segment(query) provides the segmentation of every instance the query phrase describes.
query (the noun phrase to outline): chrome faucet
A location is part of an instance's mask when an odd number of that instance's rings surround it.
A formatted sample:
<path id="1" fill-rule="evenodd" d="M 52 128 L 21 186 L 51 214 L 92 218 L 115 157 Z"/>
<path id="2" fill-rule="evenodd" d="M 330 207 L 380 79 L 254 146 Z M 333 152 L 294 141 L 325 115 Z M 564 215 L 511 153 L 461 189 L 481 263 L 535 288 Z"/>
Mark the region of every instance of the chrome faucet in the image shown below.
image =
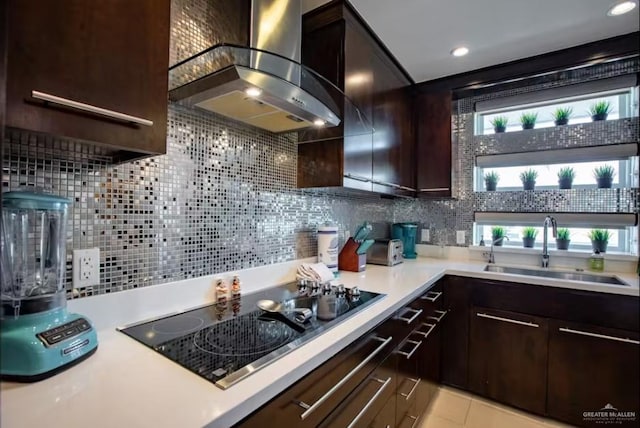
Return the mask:
<path id="1" fill-rule="evenodd" d="M 495 264 L 494 251 L 494 244 L 504 239 L 508 240 L 510 239 L 506 236 L 503 236 L 503 237 L 493 240 L 491 244 L 491 249 L 489 254 L 488 255 L 488 263 L 493 264 Z M 484 253 L 484 255 L 487 255 L 487 253 Z"/>
<path id="2" fill-rule="evenodd" d="M 557 224 L 555 219 L 551 216 L 547 216 L 544 221 L 543 226 L 543 240 L 542 261 L 541 266 L 544 268 L 548 268 L 549 264 L 548 241 L 548 226 L 551 225 L 552 227 L 552 234 L 555 239 L 557 236 Z"/>

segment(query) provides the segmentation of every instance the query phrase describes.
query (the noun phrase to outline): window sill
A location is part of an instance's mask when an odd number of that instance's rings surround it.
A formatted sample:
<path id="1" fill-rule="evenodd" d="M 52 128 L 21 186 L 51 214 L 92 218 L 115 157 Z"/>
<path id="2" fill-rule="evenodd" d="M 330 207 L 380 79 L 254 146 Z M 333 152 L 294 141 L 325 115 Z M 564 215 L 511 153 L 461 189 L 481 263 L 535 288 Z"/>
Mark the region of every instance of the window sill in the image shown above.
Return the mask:
<path id="1" fill-rule="evenodd" d="M 494 246 L 494 253 L 498 254 L 503 253 L 507 253 L 525 255 L 538 255 L 542 252 L 541 248 L 528 248 L 512 246 L 504 246 L 502 247 Z M 586 260 L 590 257 L 592 253 L 588 251 L 576 250 L 565 250 L 549 249 L 549 254 L 552 256 L 556 256 L 569 258 L 582 259 Z M 637 262 L 640 258 L 636 255 L 612 252 L 610 253 L 603 253 L 605 260 L 621 261 L 628 262 Z M 483 246 L 473 245 L 469 247 L 469 251 L 476 252 L 488 252 L 492 248 L 489 246 Z"/>

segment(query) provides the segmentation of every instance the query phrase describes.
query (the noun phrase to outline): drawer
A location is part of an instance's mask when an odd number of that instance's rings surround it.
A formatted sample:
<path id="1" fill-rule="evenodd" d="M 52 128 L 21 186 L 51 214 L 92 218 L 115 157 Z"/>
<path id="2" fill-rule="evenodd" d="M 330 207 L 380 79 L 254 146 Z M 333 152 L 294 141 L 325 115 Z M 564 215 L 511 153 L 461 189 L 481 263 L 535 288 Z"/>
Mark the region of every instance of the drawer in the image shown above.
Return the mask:
<path id="1" fill-rule="evenodd" d="M 393 335 L 383 336 L 383 332 L 391 331 L 390 324 L 393 320 L 388 320 L 352 344 L 289 388 L 236 426 L 241 427 L 264 427 L 264 421 L 268 419 L 273 426 L 316 427 L 357 388 L 362 384 L 393 350 Z M 371 381 L 367 384 L 374 385 L 376 381 Z"/>
<path id="2" fill-rule="evenodd" d="M 319 426 L 323 428 L 348 428 L 367 427 L 373 424 L 376 418 L 385 408 L 388 402 L 393 399 L 396 386 L 395 356 L 391 355 L 366 378 Z"/>

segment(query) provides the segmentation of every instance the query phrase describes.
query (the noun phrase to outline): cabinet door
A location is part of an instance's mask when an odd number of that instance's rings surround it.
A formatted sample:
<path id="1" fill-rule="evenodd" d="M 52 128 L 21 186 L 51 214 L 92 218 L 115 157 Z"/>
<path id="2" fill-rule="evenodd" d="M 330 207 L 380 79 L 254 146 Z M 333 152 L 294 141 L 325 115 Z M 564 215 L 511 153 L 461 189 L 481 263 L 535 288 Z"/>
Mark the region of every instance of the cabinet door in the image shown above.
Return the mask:
<path id="1" fill-rule="evenodd" d="M 371 190 L 372 168 L 372 147 L 373 142 L 372 127 L 372 110 L 374 77 L 372 68 L 373 48 L 369 39 L 362 29 L 354 22 L 347 22 L 345 33 L 345 46 L 344 91 L 346 96 L 353 102 L 353 106 L 345 100 L 344 123 L 344 174 L 356 179 L 345 178 L 345 186 L 365 190 Z M 369 182 L 360 181 L 367 178 Z"/>
<path id="2" fill-rule="evenodd" d="M 418 361 L 420 352 L 423 348 L 424 344 L 423 338 L 417 335 L 412 334 L 407 337 L 403 343 L 399 345 L 395 352 L 398 359 L 398 377 L 396 395 L 396 425 L 401 426 L 409 420 L 414 420 L 418 415 L 416 411 L 416 393 L 422 381 L 418 374 Z"/>
<path id="3" fill-rule="evenodd" d="M 168 65 L 170 0 L 114 0 L 89 2 L 85 0 L 8 0 L 7 126 L 93 142 L 133 152 L 155 154 L 166 152 L 167 107 L 167 71 Z M 93 107 L 106 110 L 97 112 Z M 69 101 L 82 104 L 69 105 Z M 124 118 L 118 114 L 135 117 Z M 136 123 L 137 119 L 143 119 L 142 123 Z"/>
<path id="4" fill-rule="evenodd" d="M 470 284 L 469 279 L 460 277 L 446 277 L 443 287 L 444 308 L 447 312 L 447 316 L 443 319 L 442 326 L 441 378 L 443 383 L 463 389 L 467 389 L 468 359 L 469 321 L 469 296 Z"/>
<path id="5" fill-rule="evenodd" d="M 416 115 L 415 120 L 417 128 L 416 149 L 416 168 L 418 195 L 422 197 L 450 197 L 452 193 L 452 132 L 451 128 L 452 100 L 450 92 L 441 92 L 439 93 L 427 93 L 419 94 L 416 99 Z"/>
<path id="6" fill-rule="evenodd" d="M 639 335 L 637 331 L 632 332 L 618 329 L 596 327 L 591 325 L 551 320 L 549 336 L 548 397 L 548 415 L 557 419 L 580 426 L 601 426 L 606 423 L 622 426 L 637 427 L 640 420 L 640 356 Z M 619 423 L 613 418 L 585 418 L 584 412 L 606 412 L 609 405 L 613 406 L 619 412 L 635 412 L 635 418 L 620 418 Z"/>
<path id="7" fill-rule="evenodd" d="M 519 313 L 489 309 L 473 306 L 471 313 L 469 351 L 469 389 L 483 396 L 539 414 L 545 414 L 547 376 L 548 324 L 546 319 Z"/>
<path id="8" fill-rule="evenodd" d="M 440 372 L 441 342 L 442 338 L 441 334 L 442 324 L 447 314 L 445 311 L 430 317 L 417 332 L 421 337 L 424 343 L 422 348 L 418 356 L 418 376 L 420 380 L 416 395 L 416 404 L 417 414 L 421 415 L 425 413 L 436 393 L 440 380 Z"/>
<path id="9" fill-rule="evenodd" d="M 372 58 L 374 79 L 372 112 L 374 132 L 373 137 L 373 177 L 374 183 L 373 190 L 377 192 L 396 195 L 412 195 L 415 182 L 414 169 L 415 158 L 410 105 L 410 100 L 407 90 L 408 83 L 400 75 L 398 70 L 385 58 L 374 54 Z"/>

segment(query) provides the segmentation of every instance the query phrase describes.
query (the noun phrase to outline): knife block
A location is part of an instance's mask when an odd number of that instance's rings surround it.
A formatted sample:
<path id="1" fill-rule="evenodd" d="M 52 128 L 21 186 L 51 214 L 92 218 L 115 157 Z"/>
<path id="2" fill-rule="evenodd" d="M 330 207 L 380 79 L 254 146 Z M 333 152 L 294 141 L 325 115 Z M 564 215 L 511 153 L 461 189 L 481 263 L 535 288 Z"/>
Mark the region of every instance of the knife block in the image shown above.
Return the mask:
<path id="1" fill-rule="evenodd" d="M 355 272 L 361 272 L 365 270 L 366 266 L 366 253 L 358 255 L 356 251 L 360 245 L 351 236 L 345 244 L 339 254 L 338 261 L 338 266 L 340 270 Z"/>

